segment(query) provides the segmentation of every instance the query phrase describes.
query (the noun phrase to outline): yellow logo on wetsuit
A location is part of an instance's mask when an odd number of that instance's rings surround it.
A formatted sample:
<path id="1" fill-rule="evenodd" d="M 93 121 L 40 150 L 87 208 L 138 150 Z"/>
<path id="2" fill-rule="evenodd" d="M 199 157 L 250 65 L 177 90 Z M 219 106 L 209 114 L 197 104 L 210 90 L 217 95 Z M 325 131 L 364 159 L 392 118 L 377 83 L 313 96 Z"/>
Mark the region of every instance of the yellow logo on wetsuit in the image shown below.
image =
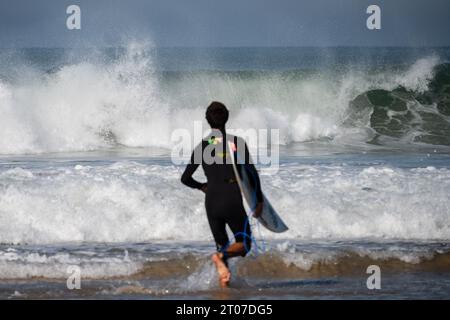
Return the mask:
<path id="1" fill-rule="evenodd" d="M 212 136 L 212 137 L 208 139 L 208 144 L 211 144 L 216 145 L 220 143 L 222 143 L 223 139 L 222 137 L 216 137 Z M 223 158 L 227 157 L 228 153 L 226 152 L 220 152 L 219 151 L 218 156 Z M 237 149 L 235 144 L 233 142 L 231 146 L 233 152 L 235 152 Z"/>
<path id="2" fill-rule="evenodd" d="M 216 137 L 212 136 L 209 140 L 208 138 L 208 143 L 211 144 L 217 145 L 218 144 L 222 142 L 223 141 L 222 137 Z"/>

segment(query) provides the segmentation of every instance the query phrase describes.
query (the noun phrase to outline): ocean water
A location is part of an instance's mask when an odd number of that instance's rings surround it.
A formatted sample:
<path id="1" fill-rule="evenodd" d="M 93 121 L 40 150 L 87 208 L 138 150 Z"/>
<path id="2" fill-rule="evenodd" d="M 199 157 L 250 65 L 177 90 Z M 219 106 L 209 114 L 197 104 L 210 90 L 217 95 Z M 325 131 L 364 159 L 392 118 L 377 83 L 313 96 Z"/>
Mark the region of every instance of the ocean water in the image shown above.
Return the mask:
<path id="1" fill-rule="evenodd" d="M 25 49 L 0 51 L 0 299 L 56 298 L 120 298 L 147 299 L 199 298 L 364 299 L 450 299 L 450 48 L 153 48 L 139 42 L 119 48 L 99 49 Z M 184 166 L 171 162 L 172 132 L 178 128 L 193 132 L 193 121 L 204 121 L 204 109 L 212 99 L 222 101 L 231 109 L 229 128 L 279 129 L 280 167 L 258 164 L 264 192 L 290 228 L 285 234 L 273 234 L 251 220 L 257 244 L 247 258 L 233 261 L 231 289 L 218 289 L 217 278 L 209 257 L 214 247 L 206 218 L 202 194 L 184 187 L 179 180 Z M 366 285 L 369 265 L 379 265 L 381 272 L 381 290 L 369 290 Z M 80 267 L 81 290 L 67 289 L 68 267 Z M 205 179 L 200 169 L 196 177 Z"/>

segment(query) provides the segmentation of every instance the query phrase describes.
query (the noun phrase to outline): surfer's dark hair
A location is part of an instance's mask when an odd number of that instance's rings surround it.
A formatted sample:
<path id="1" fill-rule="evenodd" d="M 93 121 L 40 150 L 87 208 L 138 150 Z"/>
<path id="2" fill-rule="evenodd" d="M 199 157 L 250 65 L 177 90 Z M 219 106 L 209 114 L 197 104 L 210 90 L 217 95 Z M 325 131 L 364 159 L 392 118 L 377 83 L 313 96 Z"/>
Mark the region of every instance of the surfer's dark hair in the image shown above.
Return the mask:
<path id="1" fill-rule="evenodd" d="M 224 129 L 224 128 L 229 116 L 229 112 L 225 105 L 221 102 L 213 101 L 208 107 L 206 111 L 206 119 L 209 124 L 212 128 L 219 129 Z"/>

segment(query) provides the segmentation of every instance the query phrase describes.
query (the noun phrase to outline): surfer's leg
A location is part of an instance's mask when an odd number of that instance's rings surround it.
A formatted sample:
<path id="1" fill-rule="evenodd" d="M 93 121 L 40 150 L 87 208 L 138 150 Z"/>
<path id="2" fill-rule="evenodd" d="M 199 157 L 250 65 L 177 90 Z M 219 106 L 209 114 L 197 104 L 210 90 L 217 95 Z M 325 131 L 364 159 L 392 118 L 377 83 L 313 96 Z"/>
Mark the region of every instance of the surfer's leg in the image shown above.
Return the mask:
<path id="1" fill-rule="evenodd" d="M 218 217 L 208 214 L 208 219 L 211 230 L 215 241 L 218 253 L 213 254 L 212 259 L 216 267 L 219 277 L 219 283 L 221 287 L 227 287 L 229 283 L 231 275 L 227 265 L 226 260 L 223 255 L 220 251 L 226 248 L 229 242 L 228 236 L 226 232 L 226 225 L 224 220 Z"/>
<path id="2" fill-rule="evenodd" d="M 251 235 L 251 231 L 247 216 L 244 209 L 239 210 L 240 214 L 237 215 L 230 218 L 227 222 L 235 237 L 235 243 L 231 244 L 226 250 L 226 256 L 231 257 L 241 256 L 244 257 L 251 249 L 251 242 L 252 244 Z"/>
<path id="3" fill-rule="evenodd" d="M 212 233 L 216 244 L 217 250 L 218 251 L 220 251 L 225 248 L 229 243 L 229 239 L 226 230 L 226 224 L 225 220 L 219 217 L 209 214 L 208 215 L 208 220 L 210 227 Z"/>
<path id="4" fill-rule="evenodd" d="M 244 239 L 237 239 L 242 242 L 237 242 L 233 243 L 227 247 L 223 250 L 218 249 L 219 252 L 215 253 L 212 257 L 212 259 L 216 266 L 217 270 L 219 274 L 219 282 L 222 287 L 227 287 L 231 278 L 231 274 L 228 268 L 227 259 L 234 257 L 240 256 L 244 256 L 247 254 L 250 245 L 246 246 L 242 240 Z"/>
<path id="5" fill-rule="evenodd" d="M 225 259 L 226 259 L 239 256 L 245 256 L 247 252 L 245 248 L 245 245 L 241 242 L 236 242 L 234 243 L 229 245 L 227 249 L 226 248 L 225 253 L 220 253 L 220 257 L 225 257 Z"/>
<path id="6" fill-rule="evenodd" d="M 228 287 L 231 276 L 231 274 L 228 268 L 221 257 L 220 258 L 220 253 L 216 253 L 212 255 L 212 260 L 214 263 L 216 267 L 219 277 L 219 283 L 222 288 Z"/>

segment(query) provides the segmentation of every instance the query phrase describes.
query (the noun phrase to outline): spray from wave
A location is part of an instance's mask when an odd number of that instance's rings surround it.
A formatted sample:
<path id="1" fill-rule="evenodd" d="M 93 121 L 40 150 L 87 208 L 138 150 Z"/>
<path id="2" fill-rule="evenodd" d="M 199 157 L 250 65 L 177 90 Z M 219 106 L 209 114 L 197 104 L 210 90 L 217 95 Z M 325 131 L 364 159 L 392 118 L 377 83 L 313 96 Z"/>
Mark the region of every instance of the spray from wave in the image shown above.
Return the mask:
<path id="1" fill-rule="evenodd" d="M 156 147 L 171 148 L 170 133 L 177 128 L 191 129 L 193 120 L 203 120 L 204 107 L 212 100 L 222 100 L 233 110 L 230 126 L 237 128 L 251 128 L 280 129 L 280 144 L 286 144 L 327 138 L 341 144 L 356 139 L 373 144 L 384 144 L 393 142 L 449 145 L 449 65 L 440 63 L 436 55 L 421 59 L 404 70 L 326 72 L 322 71 L 308 72 L 300 70 L 282 71 L 235 71 L 158 72 L 148 45 L 133 43 L 113 59 L 101 51 L 76 61 L 70 59 L 44 72 L 24 60 L 20 66 L 20 72 L 4 74 L 11 69 L 3 66 L 0 72 L 0 108 L 2 116 L 0 130 L 0 154 L 16 154 L 96 150 L 119 146 L 134 147 Z"/>

